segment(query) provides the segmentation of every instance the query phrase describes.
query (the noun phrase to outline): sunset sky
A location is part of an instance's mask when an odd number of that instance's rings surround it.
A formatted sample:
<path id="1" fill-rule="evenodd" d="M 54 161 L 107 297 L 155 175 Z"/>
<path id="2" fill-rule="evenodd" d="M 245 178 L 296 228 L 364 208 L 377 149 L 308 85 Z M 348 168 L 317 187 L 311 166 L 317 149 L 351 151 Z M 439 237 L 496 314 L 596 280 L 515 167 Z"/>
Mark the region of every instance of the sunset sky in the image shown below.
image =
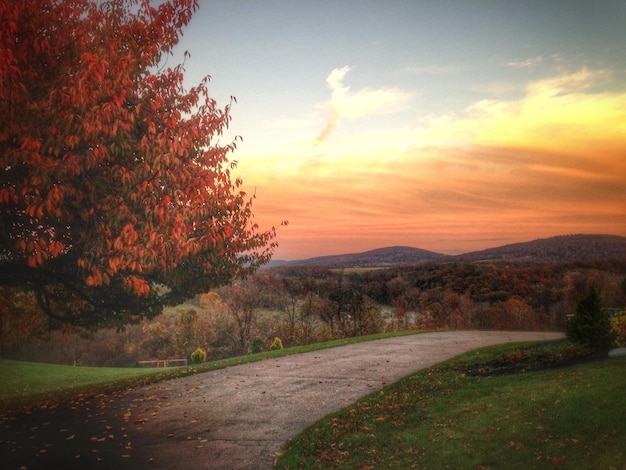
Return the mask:
<path id="1" fill-rule="evenodd" d="M 299 259 L 321 255 L 358 252 L 386 246 L 405 245 L 453 254 L 556 235 L 580 233 L 608 233 L 626 236 L 626 1 L 609 0 L 411 1 L 200 0 L 200 8 L 185 32 L 177 52 L 189 51 L 192 57 L 186 61 L 186 84 L 195 86 L 204 75 L 211 75 L 210 94 L 225 106 L 233 95 L 231 134 L 222 138 L 225 143 L 237 134 L 244 138 L 233 155 L 249 195 L 255 192 L 254 213 L 262 230 L 277 225 L 279 246 L 274 259 Z M 285 218 L 290 225 L 278 227 Z"/>

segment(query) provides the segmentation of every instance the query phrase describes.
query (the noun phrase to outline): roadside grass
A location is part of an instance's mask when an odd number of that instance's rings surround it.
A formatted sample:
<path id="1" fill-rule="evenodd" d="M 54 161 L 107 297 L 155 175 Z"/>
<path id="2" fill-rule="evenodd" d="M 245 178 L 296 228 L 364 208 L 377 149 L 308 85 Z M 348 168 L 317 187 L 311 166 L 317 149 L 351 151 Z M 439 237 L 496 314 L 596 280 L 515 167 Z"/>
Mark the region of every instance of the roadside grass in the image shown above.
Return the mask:
<path id="1" fill-rule="evenodd" d="M 565 340 L 532 345 L 500 345 L 471 352 L 403 379 L 316 423 L 290 442 L 285 452 L 277 461 L 276 469 L 364 469 L 385 468 L 408 469 L 517 469 L 521 468 L 574 469 L 626 469 L 626 429 L 623 425 L 626 421 L 626 358 L 599 359 L 590 357 L 582 350 L 583 361 Z M 513 358 L 540 368 L 573 360 L 575 364 L 521 373 L 505 373 L 491 366 L 510 363 Z M 489 370 L 499 371 L 490 376 Z"/>
<path id="2" fill-rule="evenodd" d="M 207 362 L 198 365 L 167 368 L 120 368 L 78 367 L 0 359 L 0 414 L 14 414 L 37 407 L 53 406 L 63 402 L 68 402 L 77 396 L 92 396 L 104 393 L 111 393 L 164 380 L 173 379 L 217 369 L 230 367 L 240 364 L 345 345 L 360 342 L 419 333 L 415 331 L 387 333 L 338 340 L 288 348 Z"/>

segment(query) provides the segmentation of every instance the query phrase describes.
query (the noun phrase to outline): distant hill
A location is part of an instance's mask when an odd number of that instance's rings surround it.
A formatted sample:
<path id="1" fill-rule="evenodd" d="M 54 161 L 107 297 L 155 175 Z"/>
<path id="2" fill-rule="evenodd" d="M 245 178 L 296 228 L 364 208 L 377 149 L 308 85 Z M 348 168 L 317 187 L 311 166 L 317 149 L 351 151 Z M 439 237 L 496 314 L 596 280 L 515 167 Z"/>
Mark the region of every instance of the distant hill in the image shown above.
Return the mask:
<path id="1" fill-rule="evenodd" d="M 282 266 L 317 266 L 329 268 L 368 267 L 380 267 L 404 265 L 412 265 L 432 261 L 441 260 L 448 257 L 442 254 L 426 250 L 411 247 L 399 246 L 393 246 L 359 253 L 335 255 L 324 256 L 294 261 L 274 261 L 270 263 L 269 267 Z"/>
<path id="2" fill-rule="evenodd" d="M 611 235 L 566 235 L 507 245 L 500 247 L 458 255 L 455 259 L 474 262 L 483 261 L 508 261 L 531 262 L 566 262 L 604 260 L 626 260 L 626 237 Z"/>
<path id="3" fill-rule="evenodd" d="M 294 261 L 271 261 L 268 267 L 316 266 L 330 268 L 367 267 L 381 267 L 418 264 L 437 261 L 458 261 L 475 262 L 488 261 L 527 262 L 532 263 L 607 260 L 626 260 L 626 237 L 611 235 L 566 235 L 513 244 L 452 256 L 412 247 L 399 246 L 382 248 L 359 253 L 324 256 Z"/>

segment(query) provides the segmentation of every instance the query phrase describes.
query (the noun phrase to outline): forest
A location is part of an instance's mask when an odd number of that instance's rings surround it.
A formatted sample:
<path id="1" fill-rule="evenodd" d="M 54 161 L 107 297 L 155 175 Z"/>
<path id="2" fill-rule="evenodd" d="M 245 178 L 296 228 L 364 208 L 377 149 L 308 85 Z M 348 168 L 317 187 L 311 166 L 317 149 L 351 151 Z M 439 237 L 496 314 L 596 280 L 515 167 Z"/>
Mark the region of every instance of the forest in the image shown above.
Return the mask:
<path id="1" fill-rule="evenodd" d="M 16 359 L 89 366 L 135 366 L 141 360 L 187 358 L 198 348 L 205 351 L 209 360 L 269 350 L 276 337 L 285 347 L 388 331 L 435 329 L 498 330 L 542 330 L 563 331 L 577 304 L 591 286 L 599 288 L 605 308 L 617 313 L 626 307 L 626 262 L 612 261 L 549 263 L 440 261 L 408 266 L 381 268 L 330 269 L 318 266 L 298 266 L 265 268 L 246 278 L 196 296 L 185 303 L 164 309 L 163 313 L 152 319 L 139 319 L 133 324 L 107 328 L 92 329 L 57 323 L 37 311 L 36 303 L 27 292 L 20 295 L 19 309 L 6 316 L 2 323 L 3 357 Z"/>

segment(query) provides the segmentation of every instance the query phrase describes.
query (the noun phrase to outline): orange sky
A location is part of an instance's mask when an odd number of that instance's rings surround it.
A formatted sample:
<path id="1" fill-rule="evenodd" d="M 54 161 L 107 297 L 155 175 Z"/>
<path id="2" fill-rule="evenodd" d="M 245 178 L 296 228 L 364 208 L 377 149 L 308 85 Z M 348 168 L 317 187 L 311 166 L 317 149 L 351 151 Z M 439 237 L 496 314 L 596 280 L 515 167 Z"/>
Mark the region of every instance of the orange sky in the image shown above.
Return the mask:
<path id="1" fill-rule="evenodd" d="M 383 246 L 406 245 L 449 253 L 456 253 L 560 234 L 585 233 L 606 233 L 626 235 L 626 90 L 615 92 L 588 92 L 605 76 L 605 71 L 582 70 L 529 83 L 523 96 L 513 101 L 490 100 L 473 103 L 456 116 L 435 116 L 418 125 L 388 130 L 345 133 L 319 142 L 317 134 L 309 139 L 274 143 L 260 151 L 240 152 L 240 171 L 256 188 L 255 215 L 261 227 L 288 219 L 289 226 L 280 228 L 277 259 L 295 259 L 318 255 L 362 251 Z M 350 117 L 374 113 L 381 93 L 371 91 L 344 95 L 340 107 L 329 101 L 336 124 Z M 405 98 L 399 92 L 398 105 Z"/>

